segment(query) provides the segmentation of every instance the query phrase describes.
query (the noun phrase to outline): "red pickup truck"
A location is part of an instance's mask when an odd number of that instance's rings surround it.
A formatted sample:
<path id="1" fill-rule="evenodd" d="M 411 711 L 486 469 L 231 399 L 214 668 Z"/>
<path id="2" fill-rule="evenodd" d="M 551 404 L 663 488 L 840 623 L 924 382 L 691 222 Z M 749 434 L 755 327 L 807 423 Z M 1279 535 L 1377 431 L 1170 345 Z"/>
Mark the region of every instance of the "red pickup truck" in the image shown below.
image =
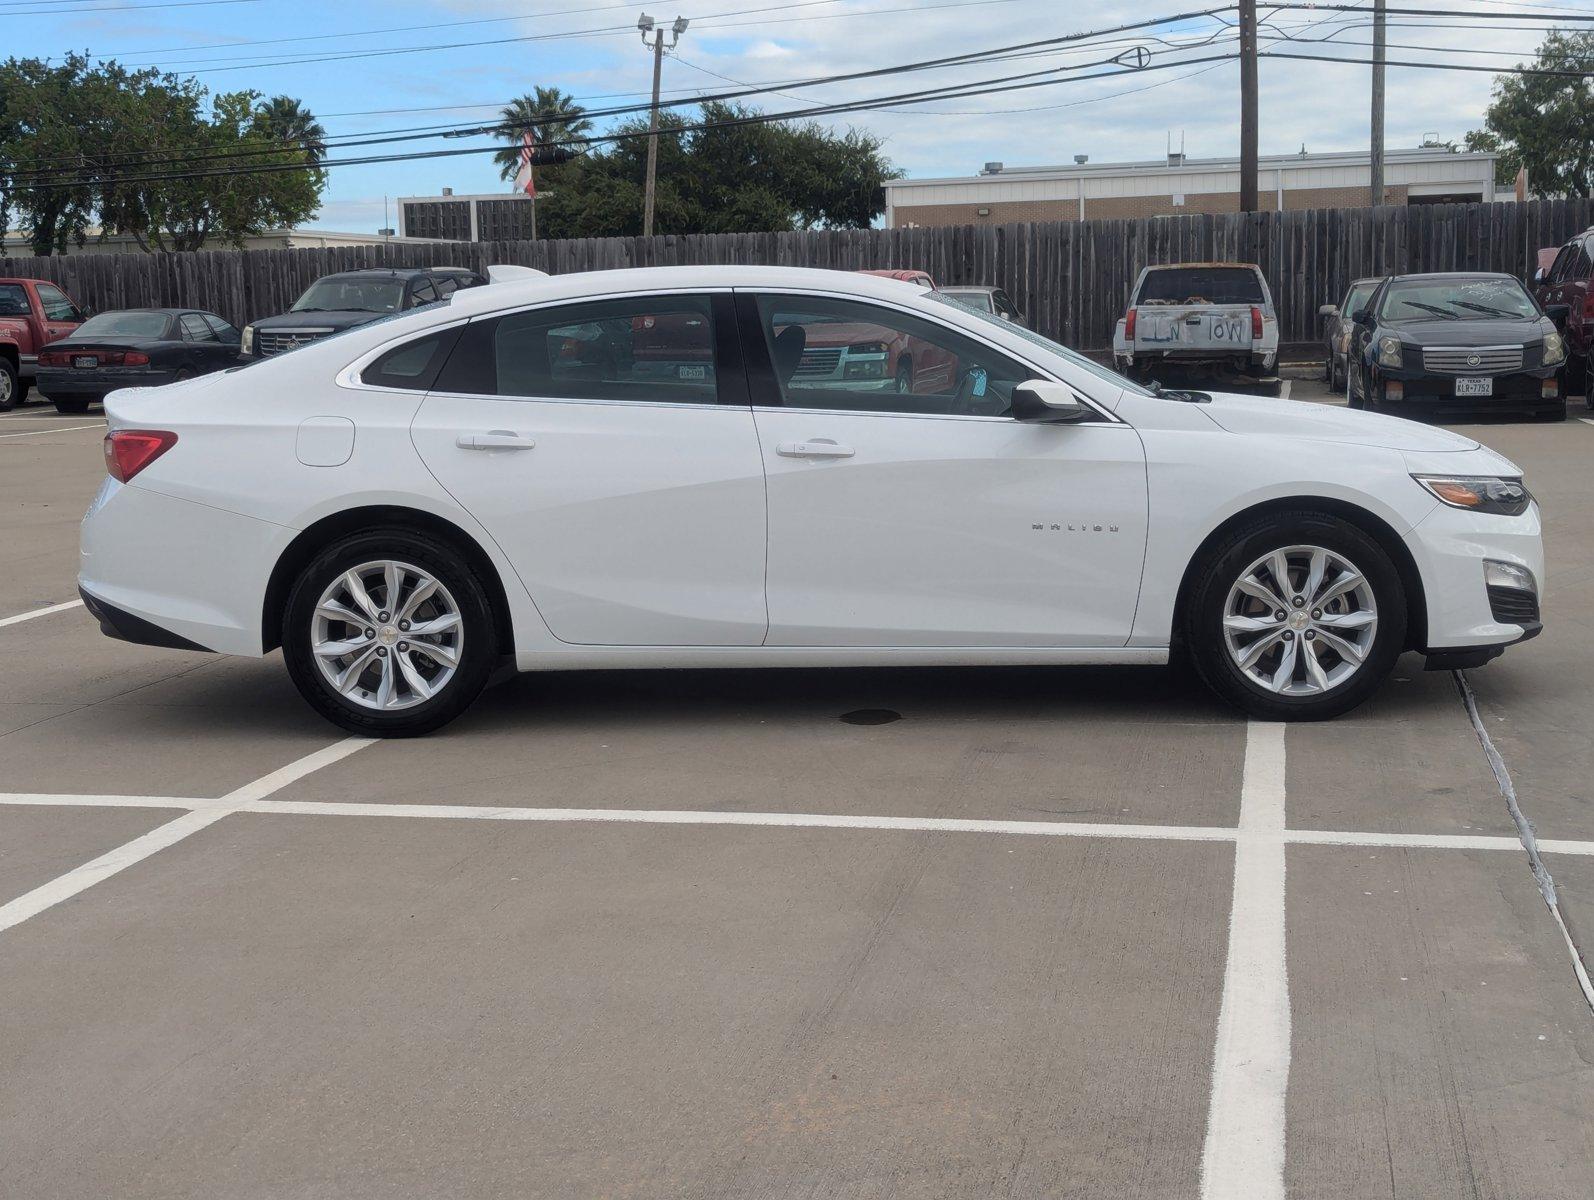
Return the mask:
<path id="1" fill-rule="evenodd" d="M 40 347 L 70 335 L 84 319 L 84 312 L 58 285 L 42 280 L 11 278 L 0 278 L 0 411 L 7 411 L 23 401 L 36 374 Z"/>

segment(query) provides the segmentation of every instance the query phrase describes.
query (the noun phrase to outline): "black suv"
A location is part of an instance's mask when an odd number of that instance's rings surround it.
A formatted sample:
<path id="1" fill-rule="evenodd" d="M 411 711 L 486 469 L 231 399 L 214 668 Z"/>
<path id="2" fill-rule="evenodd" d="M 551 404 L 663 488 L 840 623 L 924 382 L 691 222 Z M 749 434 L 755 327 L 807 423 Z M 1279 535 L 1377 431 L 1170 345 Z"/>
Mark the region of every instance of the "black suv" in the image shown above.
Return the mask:
<path id="1" fill-rule="evenodd" d="M 287 313 L 253 322 L 242 331 L 242 354 L 246 357 L 263 358 L 385 316 L 443 300 L 457 290 L 487 283 L 481 275 L 465 268 L 439 267 L 431 268 L 376 268 L 326 275 L 310 286 Z"/>

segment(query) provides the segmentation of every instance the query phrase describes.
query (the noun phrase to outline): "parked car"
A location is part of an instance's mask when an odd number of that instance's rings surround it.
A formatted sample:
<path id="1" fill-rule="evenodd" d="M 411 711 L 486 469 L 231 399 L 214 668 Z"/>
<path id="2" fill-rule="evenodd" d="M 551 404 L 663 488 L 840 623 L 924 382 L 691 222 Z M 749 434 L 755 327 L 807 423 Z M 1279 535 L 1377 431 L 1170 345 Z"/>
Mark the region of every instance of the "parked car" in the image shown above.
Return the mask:
<path id="1" fill-rule="evenodd" d="M 1344 386 L 1346 357 L 1355 314 L 1371 296 L 1381 277 L 1369 277 L 1353 281 L 1339 305 L 1324 305 L 1319 310 L 1319 315 L 1323 320 L 1324 331 L 1325 363 L 1324 377 L 1330 388 L 1337 391 Z"/>
<path id="2" fill-rule="evenodd" d="M 444 300 L 459 289 L 482 285 L 488 281 L 476 272 L 464 268 L 442 267 L 434 268 L 375 268 L 333 274 L 320 278 L 303 293 L 288 312 L 246 324 L 242 334 L 242 353 L 251 358 L 264 358 L 392 314 Z"/>
<path id="3" fill-rule="evenodd" d="M 1275 386 L 1279 335 L 1276 311 L 1265 277 L 1255 264 L 1214 262 L 1171 264 L 1144 268 L 1138 276 L 1124 317 L 1117 322 L 1114 337 L 1114 360 L 1120 372 L 1142 381 L 1163 377 L 1170 368 L 1263 379 Z"/>
<path id="4" fill-rule="evenodd" d="M 0 278 L 0 411 L 6 411 L 23 402 L 36 377 L 40 350 L 45 346 L 71 334 L 84 319 L 84 312 L 61 287 L 48 281 L 22 278 Z"/>
<path id="5" fill-rule="evenodd" d="M 872 269 L 857 272 L 861 274 L 890 279 L 930 289 L 935 289 L 937 285 L 929 274 L 923 271 L 908 269 Z"/>
<path id="6" fill-rule="evenodd" d="M 1374 692 L 1404 649 L 1423 651 L 1434 668 L 1478 665 L 1540 630 L 1540 513 L 1513 463 L 1455 432 L 1340 409 L 1227 395 L 1155 395 L 1046 338 L 928 291 L 847 273 L 768 267 L 685 267 L 582 273 L 465 291 L 435 305 L 223 375 L 108 397 L 107 478 L 82 522 L 80 593 L 107 633 L 136 642 L 259 656 L 281 645 L 289 672 L 310 705 L 341 726 L 379 735 L 424 734 L 460 714 L 504 662 L 526 670 L 708 666 L 1163 663 L 1178 647 L 1224 699 L 1262 718 L 1313 719 L 1344 713 Z M 880 329 L 936 347 L 950 365 L 937 393 L 795 386 L 805 341 L 839 324 Z M 650 317 L 711 349 L 715 371 L 660 379 L 641 354 L 617 355 L 598 373 L 565 359 L 563 347 L 646 328 Z"/>
<path id="7" fill-rule="evenodd" d="M 186 309 L 133 309 L 98 314 L 88 319 L 71 335 L 54 343 L 39 356 L 38 390 L 62 413 L 81 413 L 116 388 L 160 386 L 239 364 L 240 331 L 213 313 Z"/>
<path id="8" fill-rule="evenodd" d="M 980 286 L 959 286 L 942 288 L 942 293 L 982 312 L 993 314 L 1005 320 L 1023 323 L 1023 316 L 1006 292 L 1000 288 Z"/>
<path id="9" fill-rule="evenodd" d="M 1567 356 L 1562 336 L 1515 276 L 1487 273 L 1438 273 L 1396 276 L 1384 280 L 1357 315 L 1348 360 L 1346 396 L 1350 406 L 1385 411 L 1401 406 L 1436 415 L 1467 415 L 1491 411 L 1527 411 L 1549 420 L 1565 420 L 1566 411 L 1557 376 Z"/>
<path id="10" fill-rule="evenodd" d="M 1556 325 L 1566 342 L 1567 358 L 1562 370 L 1563 395 L 1584 395 L 1588 407 L 1594 410 L 1594 385 L 1591 381 L 1590 364 L 1594 356 L 1594 227 L 1568 241 L 1559 250 L 1551 265 L 1536 274 L 1534 293 L 1536 300 Z"/>

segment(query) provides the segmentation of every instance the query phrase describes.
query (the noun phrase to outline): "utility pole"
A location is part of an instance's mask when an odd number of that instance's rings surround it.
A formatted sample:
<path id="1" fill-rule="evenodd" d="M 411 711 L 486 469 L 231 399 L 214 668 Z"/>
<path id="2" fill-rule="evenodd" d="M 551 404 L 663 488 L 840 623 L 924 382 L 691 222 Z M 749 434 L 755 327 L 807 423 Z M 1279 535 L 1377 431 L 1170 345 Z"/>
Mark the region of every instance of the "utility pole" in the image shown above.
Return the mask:
<path id="1" fill-rule="evenodd" d="M 644 13 L 639 17 L 638 26 L 644 45 L 649 45 L 649 32 L 655 34 L 651 46 L 653 53 L 652 97 L 646 171 L 643 223 L 643 237 L 651 237 L 653 232 L 658 144 L 659 111 L 662 59 L 666 49 L 673 49 L 689 25 L 688 19 L 677 17 L 670 28 L 671 40 L 667 47 L 664 42 L 665 29 L 658 26 L 653 18 Z"/>
<path id="2" fill-rule="evenodd" d="M 1258 211 L 1258 32 L 1256 0 L 1239 0 L 1239 24 L 1241 103 L 1240 129 L 1241 157 L 1240 208 L 1242 212 Z"/>
<path id="3" fill-rule="evenodd" d="M 1386 0 L 1375 0 L 1374 14 L 1372 69 L 1370 164 L 1370 200 L 1373 207 L 1384 204 L 1384 162 L 1386 43 Z"/>

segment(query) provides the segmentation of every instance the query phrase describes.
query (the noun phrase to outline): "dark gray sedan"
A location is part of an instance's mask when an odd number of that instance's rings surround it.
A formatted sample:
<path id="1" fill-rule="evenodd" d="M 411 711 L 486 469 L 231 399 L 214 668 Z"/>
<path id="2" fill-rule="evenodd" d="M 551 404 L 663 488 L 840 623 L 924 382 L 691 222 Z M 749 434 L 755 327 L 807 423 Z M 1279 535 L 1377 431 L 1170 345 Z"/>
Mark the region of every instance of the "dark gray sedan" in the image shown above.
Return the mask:
<path id="1" fill-rule="evenodd" d="M 53 343 L 38 358 L 37 388 L 62 413 L 80 413 L 118 388 L 161 385 L 239 364 L 240 332 L 214 313 L 179 309 L 132 309 L 98 314 L 85 322 L 67 338 Z"/>

